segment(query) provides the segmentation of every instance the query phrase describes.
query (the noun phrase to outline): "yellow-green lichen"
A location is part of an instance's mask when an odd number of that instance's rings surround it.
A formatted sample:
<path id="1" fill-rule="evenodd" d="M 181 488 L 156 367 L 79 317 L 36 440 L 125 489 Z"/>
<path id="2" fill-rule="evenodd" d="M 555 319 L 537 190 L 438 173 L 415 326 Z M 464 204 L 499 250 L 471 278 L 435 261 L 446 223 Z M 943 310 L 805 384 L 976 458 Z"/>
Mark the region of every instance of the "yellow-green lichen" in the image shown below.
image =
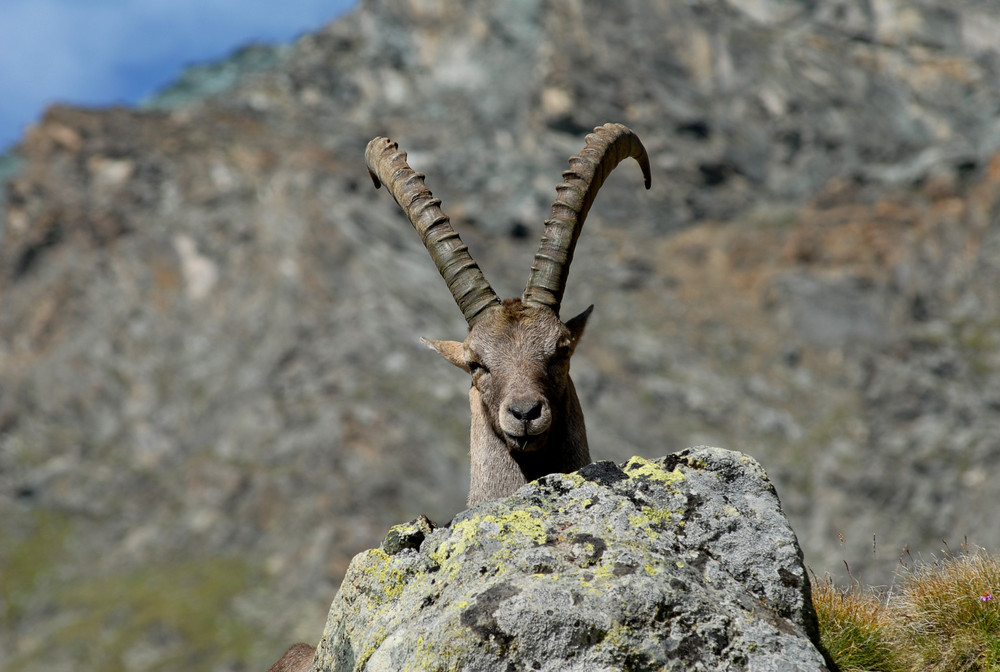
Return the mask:
<path id="1" fill-rule="evenodd" d="M 363 553 L 364 559 L 362 566 L 364 573 L 375 581 L 381 588 L 380 598 L 376 601 L 383 603 L 397 599 L 402 593 L 405 588 L 410 577 L 410 573 L 397 567 L 390 556 L 383 549 L 378 548 L 369 550 Z"/>
<path id="2" fill-rule="evenodd" d="M 594 505 L 594 500 L 590 497 L 584 497 L 582 498 L 573 498 L 569 499 L 570 505 L 569 509 L 565 506 L 560 506 L 555 510 L 560 514 L 565 514 L 572 509 L 578 508 L 581 509 L 588 509 Z"/>
<path id="3" fill-rule="evenodd" d="M 610 581 L 614 581 L 616 578 L 612 568 L 603 564 L 589 565 L 586 571 L 579 575 L 580 584 L 592 594 L 601 594 L 601 590 L 593 584 L 597 583 L 606 583 Z"/>
<path id="4" fill-rule="evenodd" d="M 545 543 L 547 536 L 547 530 L 543 519 L 534 516 L 528 510 L 516 510 L 502 516 L 484 516 L 482 520 L 496 523 L 501 529 L 501 535 L 511 532 L 517 532 L 529 538 L 537 544 Z M 545 514 L 537 509 L 533 509 L 543 518 Z"/>
<path id="5" fill-rule="evenodd" d="M 560 574 L 555 572 L 549 573 L 536 573 L 531 575 L 533 579 L 543 580 L 550 581 L 558 581 L 562 578 Z"/>
<path id="6" fill-rule="evenodd" d="M 536 506 L 528 510 L 515 510 L 499 515 L 488 514 L 475 516 L 452 525 L 452 535 L 429 555 L 446 575 L 453 576 L 459 571 L 459 563 L 456 558 L 463 555 L 469 548 L 482 543 L 481 536 L 486 536 L 500 542 L 505 548 L 493 556 L 499 567 L 501 562 L 514 556 L 519 538 L 526 538 L 537 544 L 544 544 L 547 538 L 547 529 L 543 519 L 544 515 Z"/>
<path id="7" fill-rule="evenodd" d="M 631 525 L 636 528 L 642 529 L 647 535 L 650 540 L 656 540 L 661 534 L 661 529 L 673 522 L 675 512 L 665 509 L 660 509 L 649 506 L 643 506 L 641 512 L 629 515 L 629 520 Z"/>
<path id="8" fill-rule="evenodd" d="M 557 475 L 564 480 L 569 481 L 572 487 L 580 487 L 587 482 L 585 478 L 579 474 L 575 472 L 561 474 Z"/>
<path id="9" fill-rule="evenodd" d="M 595 648 L 601 649 L 606 647 L 615 650 L 626 651 L 632 648 L 630 642 L 633 638 L 633 634 L 631 628 L 619 622 L 613 622 L 608 630 L 604 632 L 600 641 L 596 644 Z"/>
<path id="10" fill-rule="evenodd" d="M 367 638 L 362 649 L 358 653 L 355 659 L 355 669 L 362 669 L 378 648 L 382 644 L 386 638 L 385 629 L 379 629 L 378 632 Z"/>
<path id="11" fill-rule="evenodd" d="M 667 485 L 675 483 L 684 479 L 685 477 L 678 467 L 671 471 L 667 471 L 662 467 L 651 461 L 638 456 L 634 456 L 625 465 L 624 470 L 631 478 L 642 477 Z"/>
<path id="12" fill-rule="evenodd" d="M 407 672 L 411 671 L 428 672 L 449 672 L 463 669 L 462 663 L 464 656 L 463 652 L 471 648 L 472 644 L 468 639 L 468 631 L 463 627 L 456 628 L 452 627 L 450 632 L 444 633 L 433 633 L 429 632 L 427 637 L 421 636 L 413 650 L 412 658 L 407 663 L 403 669 Z"/>
<path id="13" fill-rule="evenodd" d="M 390 528 L 389 534 L 395 533 L 402 536 L 420 531 L 420 527 L 413 521 L 395 525 Z"/>

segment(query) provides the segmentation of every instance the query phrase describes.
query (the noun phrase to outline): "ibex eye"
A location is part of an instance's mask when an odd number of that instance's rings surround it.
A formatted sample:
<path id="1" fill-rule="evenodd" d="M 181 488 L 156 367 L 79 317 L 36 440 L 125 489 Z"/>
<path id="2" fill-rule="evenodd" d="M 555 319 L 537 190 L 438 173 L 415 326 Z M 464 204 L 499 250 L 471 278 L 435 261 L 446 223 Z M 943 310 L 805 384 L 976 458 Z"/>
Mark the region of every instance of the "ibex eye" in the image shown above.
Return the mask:
<path id="1" fill-rule="evenodd" d="M 475 361 L 468 361 L 467 364 L 470 374 L 476 374 L 477 372 L 481 372 L 485 373 L 488 371 L 485 366 Z"/>

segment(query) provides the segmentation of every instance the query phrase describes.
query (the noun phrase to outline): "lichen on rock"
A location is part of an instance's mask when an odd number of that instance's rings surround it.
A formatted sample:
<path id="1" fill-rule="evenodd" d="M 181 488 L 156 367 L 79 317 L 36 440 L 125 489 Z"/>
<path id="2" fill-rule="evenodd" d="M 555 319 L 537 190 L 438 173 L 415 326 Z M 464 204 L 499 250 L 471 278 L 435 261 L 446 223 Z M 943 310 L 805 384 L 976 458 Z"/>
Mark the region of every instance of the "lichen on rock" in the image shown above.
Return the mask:
<path id="1" fill-rule="evenodd" d="M 640 670 L 680 669 L 825 670 L 808 583 L 797 541 L 781 510 L 777 495 L 758 463 L 742 454 L 701 446 L 654 460 L 635 457 L 621 465 L 598 462 L 571 474 L 554 474 L 527 485 L 508 498 L 483 503 L 458 515 L 447 526 L 437 527 L 424 518 L 391 529 L 381 547 L 355 557 L 332 606 L 317 658 L 322 670 L 572 670 L 617 669 Z"/>

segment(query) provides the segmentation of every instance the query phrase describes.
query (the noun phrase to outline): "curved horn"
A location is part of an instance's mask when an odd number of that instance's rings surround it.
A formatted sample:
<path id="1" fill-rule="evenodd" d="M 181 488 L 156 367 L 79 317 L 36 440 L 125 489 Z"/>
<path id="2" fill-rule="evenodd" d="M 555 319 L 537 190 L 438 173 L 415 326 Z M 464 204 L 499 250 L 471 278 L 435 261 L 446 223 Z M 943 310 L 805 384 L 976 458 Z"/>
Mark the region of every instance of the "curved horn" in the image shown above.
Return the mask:
<path id="1" fill-rule="evenodd" d="M 376 188 L 384 184 L 415 228 L 470 326 L 491 309 L 501 304 L 500 300 L 452 226 L 449 219 L 439 206 L 441 201 L 434 197 L 424 183 L 424 175 L 413 171 L 406 162 L 406 153 L 398 150 L 398 145 L 387 138 L 374 138 L 367 146 L 365 156 L 367 166 Z"/>
<path id="2" fill-rule="evenodd" d="M 648 156 L 637 136 L 622 124 L 608 123 L 586 136 L 586 146 L 578 155 L 569 159 L 570 169 L 562 173 L 565 181 L 556 186 L 557 197 L 552 205 L 550 217 L 546 222 L 539 249 L 535 256 L 528 282 L 523 295 L 524 304 L 546 305 L 558 313 L 575 247 L 587 214 L 600 188 L 610 173 L 620 162 L 629 157 L 635 158 L 643 171 L 646 189 L 650 188 L 651 180 Z"/>

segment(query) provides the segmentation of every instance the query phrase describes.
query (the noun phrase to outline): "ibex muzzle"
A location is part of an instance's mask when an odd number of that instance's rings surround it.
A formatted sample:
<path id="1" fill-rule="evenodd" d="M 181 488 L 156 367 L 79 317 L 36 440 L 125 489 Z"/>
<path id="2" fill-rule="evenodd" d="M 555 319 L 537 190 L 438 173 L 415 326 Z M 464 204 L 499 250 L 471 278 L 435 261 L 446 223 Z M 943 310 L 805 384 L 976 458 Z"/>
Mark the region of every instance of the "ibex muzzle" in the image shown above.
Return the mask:
<path id="1" fill-rule="evenodd" d="M 550 473 L 577 470 L 590 462 L 583 414 L 569 372 L 569 363 L 593 307 L 564 323 L 558 315 L 569 267 L 584 220 L 604 180 L 620 162 L 630 157 L 639 161 L 647 190 L 650 186 L 649 160 L 641 143 L 630 130 L 619 124 L 606 124 L 587 136 L 585 149 L 570 159 L 570 170 L 564 172 L 522 297 L 500 301 L 424 182 L 424 176 L 411 170 L 398 146 L 386 138 L 372 139 L 366 150 L 366 162 L 376 187 L 385 184 L 423 241 L 470 327 L 464 342 L 423 340 L 448 360 L 471 375 L 470 403 L 472 416 L 470 449 L 472 469 L 469 504 L 510 494 L 521 485 Z"/>

